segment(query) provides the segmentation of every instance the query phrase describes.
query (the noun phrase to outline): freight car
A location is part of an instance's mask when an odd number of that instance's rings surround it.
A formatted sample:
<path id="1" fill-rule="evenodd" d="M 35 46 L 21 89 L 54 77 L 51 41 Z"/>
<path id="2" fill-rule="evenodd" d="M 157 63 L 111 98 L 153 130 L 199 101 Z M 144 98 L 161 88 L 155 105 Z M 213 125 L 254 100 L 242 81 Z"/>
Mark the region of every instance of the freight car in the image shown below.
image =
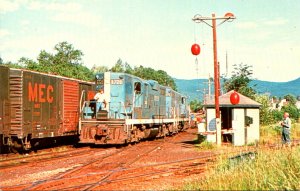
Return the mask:
<path id="1" fill-rule="evenodd" d="M 85 92 L 85 99 L 89 100 L 93 98 L 95 90 L 94 83 L 77 80 L 59 76 L 20 69 L 10 69 L 6 67 L 0 66 L 0 138 L 1 150 L 5 145 L 14 150 L 29 150 L 33 145 L 37 145 L 43 140 L 48 138 L 53 139 L 61 137 L 68 137 L 78 135 L 79 104 L 81 92 Z"/>
<path id="2" fill-rule="evenodd" d="M 96 74 L 96 90 L 100 89 L 104 90 L 104 95 L 107 106 L 95 112 L 95 105 L 90 101 L 82 101 L 82 106 L 80 109 L 79 130 L 80 134 L 80 143 L 105 144 L 121 144 L 133 142 L 137 142 L 143 139 L 149 138 L 162 137 L 176 133 L 189 126 L 189 109 L 186 97 L 168 87 L 163 86 L 152 80 L 144 80 L 135 76 L 124 73 L 117 73 L 108 72 Z"/>

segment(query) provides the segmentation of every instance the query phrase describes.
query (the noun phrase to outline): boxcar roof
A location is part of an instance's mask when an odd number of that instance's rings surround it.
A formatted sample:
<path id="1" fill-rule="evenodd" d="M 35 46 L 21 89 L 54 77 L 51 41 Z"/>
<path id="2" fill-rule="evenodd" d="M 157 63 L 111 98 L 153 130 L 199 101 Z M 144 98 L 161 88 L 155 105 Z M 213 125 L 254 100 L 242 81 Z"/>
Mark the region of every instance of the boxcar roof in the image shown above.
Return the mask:
<path id="1" fill-rule="evenodd" d="M 63 79 L 71 80 L 80 82 L 85 83 L 95 84 L 93 83 L 95 82 L 81 80 L 79 79 L 67 77 L 53 74 L 49 73 L 46 73 L 35 71 L 24 69 L 10 68 L 10 70 L 22 71 L 38 74 L 48 76 L 55 77 Z"/>

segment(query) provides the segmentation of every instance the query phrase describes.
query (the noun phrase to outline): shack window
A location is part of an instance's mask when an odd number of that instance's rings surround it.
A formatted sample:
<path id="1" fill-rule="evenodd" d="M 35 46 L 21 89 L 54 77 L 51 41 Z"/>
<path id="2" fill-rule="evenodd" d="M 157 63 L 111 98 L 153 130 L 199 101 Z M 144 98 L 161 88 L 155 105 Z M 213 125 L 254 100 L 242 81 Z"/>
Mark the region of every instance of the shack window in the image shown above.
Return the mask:
<path id="1" fill-rule="evenodd" d="M 245 116 L 245 126 L 250 126 L 250 124 L 253 124 L 253 118 L 249 116 Z"/>
<path id="2" fill-rule="evenodd" d="M 141 83 L 139 82 L 135 82 L 134 85 L 134 90 L 135 94 L 141 94 Z"/>

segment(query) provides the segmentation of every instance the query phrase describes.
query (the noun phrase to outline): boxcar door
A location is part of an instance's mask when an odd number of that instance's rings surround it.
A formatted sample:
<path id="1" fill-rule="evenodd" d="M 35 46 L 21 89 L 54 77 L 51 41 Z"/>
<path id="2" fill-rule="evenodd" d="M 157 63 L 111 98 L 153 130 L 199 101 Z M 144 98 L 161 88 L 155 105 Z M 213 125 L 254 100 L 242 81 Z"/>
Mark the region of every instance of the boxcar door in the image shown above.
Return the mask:
<path id="1" fill-rule="evenodd" d="M 78 82 L 74 81 L 67 80 L 63 80 L 63 99 L 62 97 L 63 105 L 63 133 L 66 134 L 73 133 L 77 131 L 78 124 L 79 110 L 79 86 Z"/>
<path id="2" fill-rule="evenodd" d="M 5 135 L 7 136 L 9 132 L 10 113 L 9 104 L 9 68 L 0 66 L 0 133 L 1 135 Z M 1 139 L 0 142 L 2 141 Z"/>

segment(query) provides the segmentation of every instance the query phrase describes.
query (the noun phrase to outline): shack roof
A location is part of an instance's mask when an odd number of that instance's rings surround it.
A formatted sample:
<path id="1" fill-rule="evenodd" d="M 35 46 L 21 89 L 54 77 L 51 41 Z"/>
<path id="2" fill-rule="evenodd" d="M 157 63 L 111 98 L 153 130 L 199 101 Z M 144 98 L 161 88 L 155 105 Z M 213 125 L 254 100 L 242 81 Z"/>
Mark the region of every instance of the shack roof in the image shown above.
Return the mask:
<path id="1" fill-rule="evenodd" d="M 226 107 L 243 108 L 258 108 L 262 105 L 261 104 L 241 94 L 237 92 L 240 98 L 239 103 L 235 105 L 231 104 L 230 100 L 230 96 L 234 91 L 232 90 L 228 92 L 227 93 L 220 96 L 219 97 L 219 103 L 220 107 Z M 207 101 L 203 106 L 208 108 L 211 107 L 215 107 L 215 99 L 211 99 Z"/>

